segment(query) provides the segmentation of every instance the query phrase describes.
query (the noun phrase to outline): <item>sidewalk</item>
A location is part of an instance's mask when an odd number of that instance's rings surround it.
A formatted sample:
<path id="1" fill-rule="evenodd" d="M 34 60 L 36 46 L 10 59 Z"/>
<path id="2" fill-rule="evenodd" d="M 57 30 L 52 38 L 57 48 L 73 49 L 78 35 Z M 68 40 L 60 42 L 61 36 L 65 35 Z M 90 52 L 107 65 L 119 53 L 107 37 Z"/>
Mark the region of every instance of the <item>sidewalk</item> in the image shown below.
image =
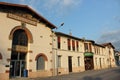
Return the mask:
<path id="1" fill-rule="evenodd" d="M 91 79 L 91 75 L 93 77 L 94 75 L 95 79 L 93 80 L 101 80 L 103 80 L 98 77 L 99 76 L 102 74 L 103 76 L 105 73 L 109 73 L 114 71 L 117 70 L 115 71 L 120 70 L 120 67 L 116 67 L 114 68 L 105 69 L 99 70 L 91 70 L 77 73 L 72 73 L 64 75 L 56 76 L 47 77 L 43 78 L 21 78 L 9 79 L 12 80 L 92 80 L 94 79 Z"/>

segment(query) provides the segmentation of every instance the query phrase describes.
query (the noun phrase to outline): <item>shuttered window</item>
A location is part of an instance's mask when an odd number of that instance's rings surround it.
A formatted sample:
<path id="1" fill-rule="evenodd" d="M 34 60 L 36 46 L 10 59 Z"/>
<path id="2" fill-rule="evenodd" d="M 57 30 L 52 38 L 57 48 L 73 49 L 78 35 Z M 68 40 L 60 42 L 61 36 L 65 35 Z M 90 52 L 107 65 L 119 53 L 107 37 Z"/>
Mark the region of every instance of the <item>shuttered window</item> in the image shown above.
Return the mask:
<path id="1" fill-rule="evenodd" d="M 76 50 L 79 51 L 79 43 L 80 42 L 76 41 Z"/>
<path id="2" fill-rule="evenodd" d="M 71 50 L 71 43 L 69 38 L 68 41 L 68 50 Z"/>
<path id="3" fill-rule="evenodd" d="M 57 41 L 58 45 L 58 49 L 60 49 L 61 45 L 61 37 L 58 36 L 57 39 L 58 43 Z"/>
<path id="4" fill-rule="evenodd" d="M 75 42 L 76 41 L 72 40 L 72 48 L 74 52 L 75 50 Z"/>

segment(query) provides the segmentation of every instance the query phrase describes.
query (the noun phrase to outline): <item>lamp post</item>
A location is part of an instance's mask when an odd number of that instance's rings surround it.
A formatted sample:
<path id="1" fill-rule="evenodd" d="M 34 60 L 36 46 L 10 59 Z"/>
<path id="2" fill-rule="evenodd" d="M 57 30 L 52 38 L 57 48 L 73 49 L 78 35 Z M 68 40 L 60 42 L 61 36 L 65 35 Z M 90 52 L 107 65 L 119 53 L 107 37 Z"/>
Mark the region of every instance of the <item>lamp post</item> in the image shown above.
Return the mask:
<path id="1" fill-rule="evenodd" d="M 52 52 L 53 52 L 53 76 L 58 75 L 58 65 L 57 65 L 57 62 L 58 62 L 58 54 L 57 54 L 58 47 L 57 47 L 58 44 L 57 44 L 57 39 L 55 40 L 55 37 L 57 38 L 57 36 L 55 35 L 55 33 L 60 27 L 64 25 L 64 23 L 62 23 L 59 27 L 55 28 L 55 30 L 54 31 L 52 31 Z M 54 46 L 56 44 L 56 46 Z M 55 42 L 54 42 L 55 41 Z"/>

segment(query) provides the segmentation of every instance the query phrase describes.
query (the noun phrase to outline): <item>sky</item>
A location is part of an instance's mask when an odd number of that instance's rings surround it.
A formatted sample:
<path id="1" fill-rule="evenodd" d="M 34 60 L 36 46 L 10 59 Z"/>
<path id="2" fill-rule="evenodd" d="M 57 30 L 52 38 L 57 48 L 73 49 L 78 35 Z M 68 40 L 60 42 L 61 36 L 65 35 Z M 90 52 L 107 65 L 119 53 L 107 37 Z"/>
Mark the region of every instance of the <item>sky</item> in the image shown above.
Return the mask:
<path id="1" fill-rule="evenodd" d="M 57 31 L 62 32 L 68 34 L 71 32 L 73 36 L 80 37 L 78 38 L 83 38 L 96 41 L 98 43 L 103 43 L 110 42 L 115 46 L 117 50 L 120 50 L 120 35 L 119 37 L 120 31 L 120 0 L 0 0 L 0 1 L 14 3 L 28 5 L 38 13 L 55 25 L 58 27 Z M 61 23 L 64 23 L 64 25 L 60 27 Z"/>

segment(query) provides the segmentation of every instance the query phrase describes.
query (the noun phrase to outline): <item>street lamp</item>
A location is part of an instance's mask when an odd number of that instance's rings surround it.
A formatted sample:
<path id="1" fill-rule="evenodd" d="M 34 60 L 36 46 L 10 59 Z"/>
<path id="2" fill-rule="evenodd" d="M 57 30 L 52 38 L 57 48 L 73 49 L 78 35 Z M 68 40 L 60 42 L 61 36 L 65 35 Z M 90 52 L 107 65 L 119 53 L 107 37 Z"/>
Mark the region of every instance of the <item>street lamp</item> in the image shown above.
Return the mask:
<path id="1" fill-rule="evenodd" d="M 55 29 L 52 33 L 52 47 L 53 57 L 54 61 L 53 59 L 54 63 L 53 61 L 53 67 L 54 71 L 53 75 L 58 75 L 58 64 L 57 66 L 58 56 L 57 51 L 58 49 L 57 44 L 58 46 L 57 41 L 56 39 L 56 47 L 55 49 L 54 43 L 54 39 L 56 36 L 55 37 L 55 33 L 62 25 L 63 27 L 64 23 L 60 23 L 62 24 L 58 27 L 56 28 Z M 55 50 L 55 51 L 54 52 L 54 50 Z"/>

